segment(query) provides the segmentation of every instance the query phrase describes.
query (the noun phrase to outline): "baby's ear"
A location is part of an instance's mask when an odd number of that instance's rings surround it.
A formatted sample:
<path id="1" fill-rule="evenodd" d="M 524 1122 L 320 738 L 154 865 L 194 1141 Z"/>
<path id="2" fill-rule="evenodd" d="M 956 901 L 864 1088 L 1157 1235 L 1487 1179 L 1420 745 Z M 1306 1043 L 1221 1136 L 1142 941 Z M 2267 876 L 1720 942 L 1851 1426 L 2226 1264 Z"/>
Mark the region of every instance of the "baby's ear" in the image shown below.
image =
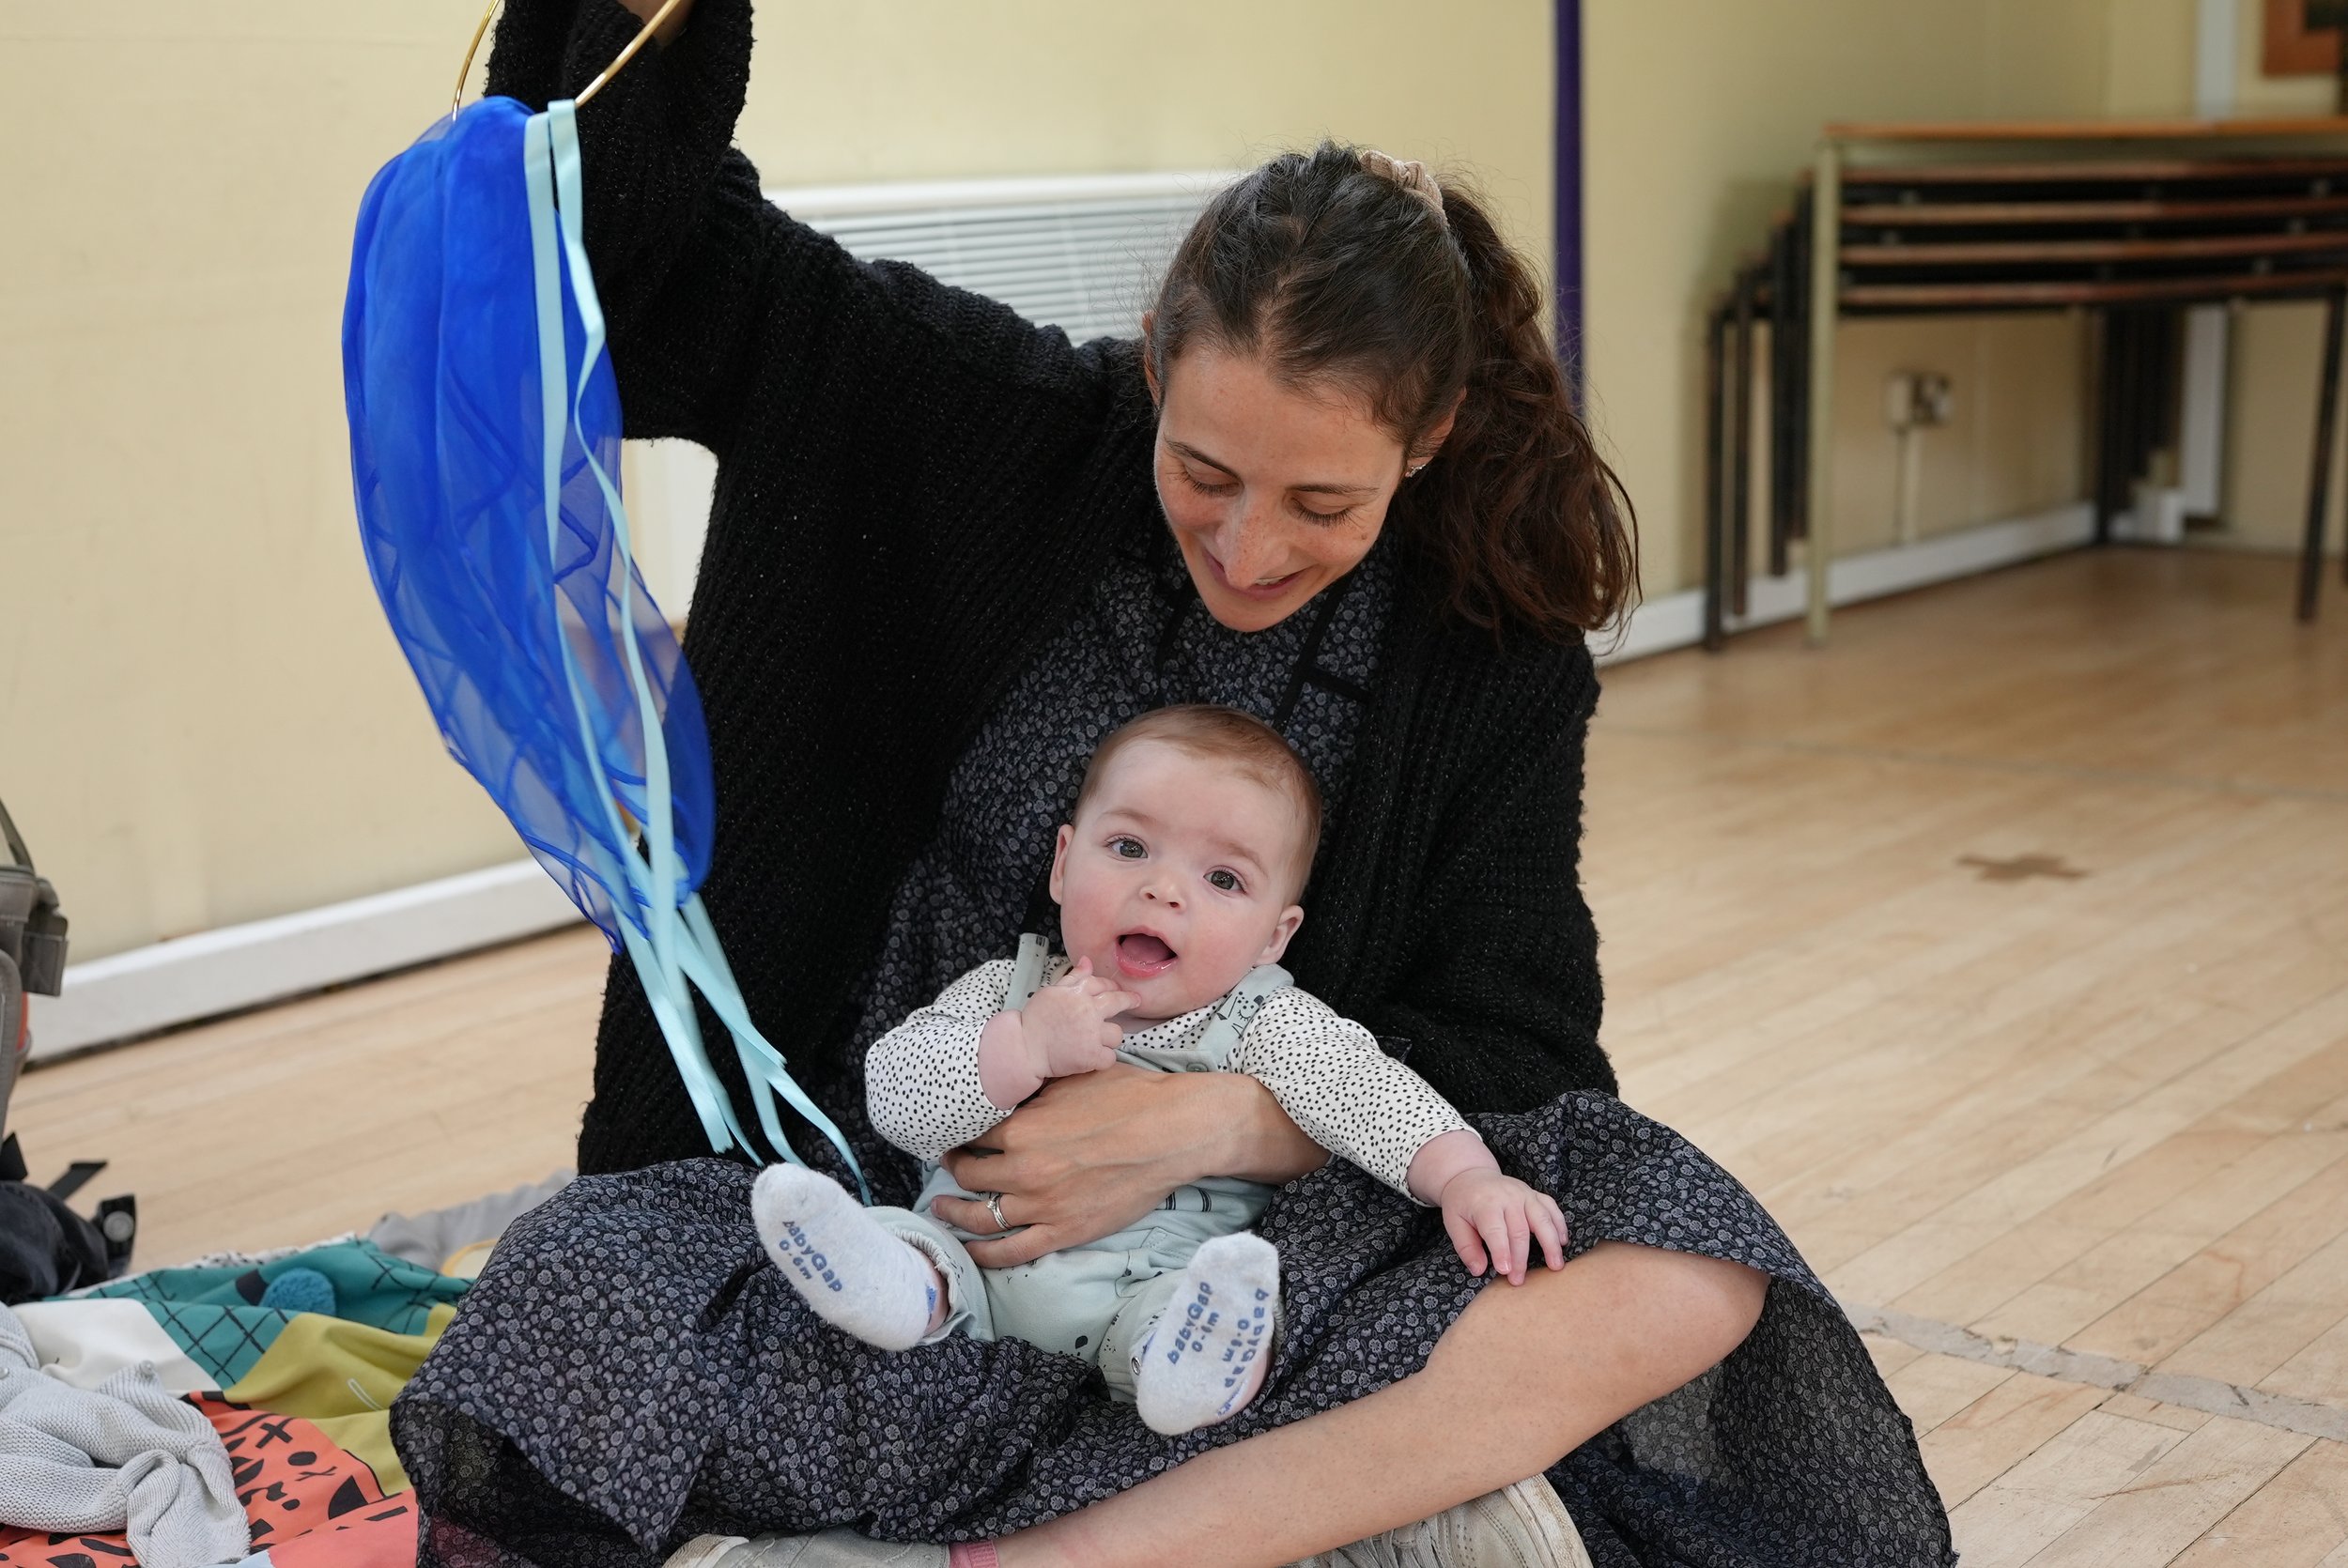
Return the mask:
<path id="1" fill-rule="evenodd" d="M 1056 904 L 1063 902 L 1063 880 L 1068 850 L 1073 839 L 1073 825 L 1063 824 L 1058 830 L 1053 862 L 1049 881 L 1049 894 Z"/>
<path id="2" fill-rule="evenodd" d="M 1278 962 L 1304 918 L 1304 912 L 1301 906 L 1291 904 L 1283 910 L 1270 940 L 1256 962 L 1259 965 Z"/>

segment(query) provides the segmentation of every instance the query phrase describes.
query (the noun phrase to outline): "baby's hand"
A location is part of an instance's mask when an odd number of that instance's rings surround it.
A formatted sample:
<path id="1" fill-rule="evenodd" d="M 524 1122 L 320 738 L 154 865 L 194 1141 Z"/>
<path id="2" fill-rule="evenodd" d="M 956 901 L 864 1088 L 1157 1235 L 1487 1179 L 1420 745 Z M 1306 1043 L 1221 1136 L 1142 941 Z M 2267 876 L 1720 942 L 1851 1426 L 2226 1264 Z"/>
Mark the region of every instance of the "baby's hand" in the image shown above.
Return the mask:
<path id="1" fill-rule="evenodd" d="M 1029 1065 L 1040 1079 L 1049 1079 L 1095 1070 L 1112 1064 L 1124 1032 L 1109 1020 L 1139 1005 L 1140 998 L 1092 974 L 1089 958 L 1081 958 L 1062 979 L 1037 990 L 1021 1010 L 1022 1037 Z"/>
<path id="2" fill-rule="evenodd" d="M 1549 1196 L 1487 1165 L 1461 1171 L 1446 1182 L 1439 1197 L 1445 1228 L 1470 1275 L 1481 1275 L 1489 1260 L 1494 1272 L 1515 1284 L 1522 1284 L 1531 1258 L 1531 1239 L 1537 1237 L 1550 1269 L 1563 1268 L 1567 1227 L 1560 1209 Z"/>

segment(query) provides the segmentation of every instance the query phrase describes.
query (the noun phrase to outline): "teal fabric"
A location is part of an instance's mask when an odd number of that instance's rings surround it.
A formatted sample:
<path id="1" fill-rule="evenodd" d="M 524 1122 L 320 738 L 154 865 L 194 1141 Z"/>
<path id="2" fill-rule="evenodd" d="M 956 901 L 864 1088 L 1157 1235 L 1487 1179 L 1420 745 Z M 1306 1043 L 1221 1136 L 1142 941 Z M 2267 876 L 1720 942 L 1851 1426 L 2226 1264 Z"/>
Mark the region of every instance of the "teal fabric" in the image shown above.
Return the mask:
<path id="1" fill-rule="evenodd" d="M 289 1275 L 300 1283 L 292 1288 L 315 1299 L 318 1279 L 331 1287 L 336 1316 L 402 1334 L 422 1332 L 434 1307 L 460 1300 L 472 1282 L 446 1276 L 394 1256 L 363 1240 L 309 1249 L 256 1267 L 180 1268 L 154 1270 L 100 1286 L 83 1295 L 138 1299 L 192 1359 L 225 1389 L 243 1377 L 296 1314 L 278 1306 L 265 1306 L 277 1281 Z"/>

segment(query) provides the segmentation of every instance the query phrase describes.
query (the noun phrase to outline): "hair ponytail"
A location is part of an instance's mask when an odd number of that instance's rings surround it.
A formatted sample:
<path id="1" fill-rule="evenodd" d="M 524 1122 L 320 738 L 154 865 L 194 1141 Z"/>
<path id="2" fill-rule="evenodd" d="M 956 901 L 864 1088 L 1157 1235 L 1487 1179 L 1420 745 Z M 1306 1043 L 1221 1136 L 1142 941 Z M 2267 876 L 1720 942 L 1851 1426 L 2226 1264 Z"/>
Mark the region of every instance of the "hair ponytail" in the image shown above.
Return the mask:
<path id="1" fill-rule="evenodd" d="M 1628 613 L 1637 593 L 1635 525 L 1630 501 L 1575 411 L 1565 376 L 1541 318 L 1541 291 L 1532 268 L 1506 242 L 1475 196 L 1447 179 L 1443 197 L 1445 220 L 1466 263 L 1476 350 L 1451 434 L 1418 483 L 1430 486 L 1419 540 L 1450 568 L 1453 610 L 1475 625 L 1496 628 L 1514 620 L 1553 638 L 1601 629 Z"/>
<path id="2" fill-rule="evenodd" d="M 1637 596 L 1635 521 L 1627 497 L 1580 421 L 1540 317 L 1541 292 L 1532 267 L 1502 238 L 1479 200 L 1446 177 L 1438 197 L 1418 168 L 1326 142 L 1309 155 L 1283 154 L 1216 195 L 1178 251 L 1159 297 L 1148 348 L 1159 377 L 1197 337 L 1267 358 L 1274 375 L 1292 384 L 1337 382 L 1360 392 L 1417 461 L 1426 440 L 1456 407 L 1451 431 L 1422 473 L 1405 481 L 1389 510 L 1389 524 L 1446 576 L 1445 605 L 1458 619 L 1499 634 L 1512 625 L 1569 641 L 1620 621 Z"/>

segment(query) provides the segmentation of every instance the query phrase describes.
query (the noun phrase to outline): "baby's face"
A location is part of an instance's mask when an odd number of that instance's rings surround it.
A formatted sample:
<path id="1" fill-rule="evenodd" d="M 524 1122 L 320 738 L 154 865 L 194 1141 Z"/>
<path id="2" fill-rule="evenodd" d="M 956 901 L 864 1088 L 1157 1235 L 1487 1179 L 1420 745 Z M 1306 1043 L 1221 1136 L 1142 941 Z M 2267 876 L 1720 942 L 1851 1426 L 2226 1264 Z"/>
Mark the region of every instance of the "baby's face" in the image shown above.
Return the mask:
<path id="1" fill-rule="evenodd" d="M 1144 1022 L 1175 1017 L 1209 1004 L 1228 992 L 1258 964 L 1276 961 L 1304 916 L 1293 897 L 1303 815 L 1285 793 L 1218 759 L 1197 756 L 1164 742 L 1140 739 L 1112 757 L 1075 823 L 1060 828 L 1050 891 L 1060 905 L 1062 934 L 1070 959 L 1089 957 L 1093 971 L 1142 998 L 1127 1019 Z"/>

